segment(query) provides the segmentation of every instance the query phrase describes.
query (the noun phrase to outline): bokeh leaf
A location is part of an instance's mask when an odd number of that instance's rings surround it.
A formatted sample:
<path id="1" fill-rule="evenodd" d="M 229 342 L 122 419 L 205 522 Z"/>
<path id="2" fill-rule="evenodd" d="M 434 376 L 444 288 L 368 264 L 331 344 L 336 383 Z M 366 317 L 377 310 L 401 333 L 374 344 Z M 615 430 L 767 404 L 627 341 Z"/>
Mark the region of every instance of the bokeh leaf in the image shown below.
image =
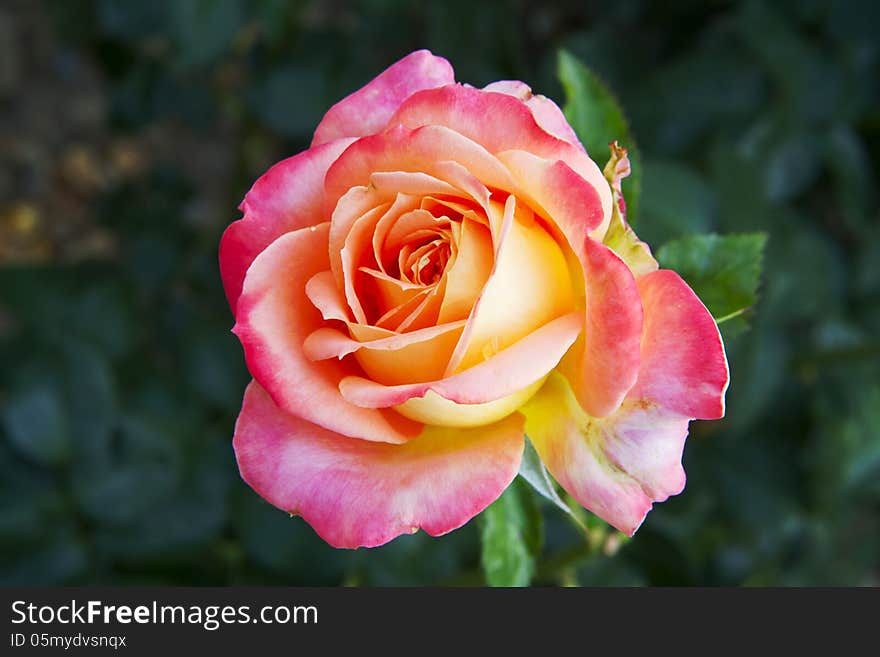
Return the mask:
<path id="1" fill-rule="evenodd" d="M 531 581 L 535 568 L 535 560 L 540 552 L 543 541 L 543 526 L 541 516 L 530 489 L 516 479 L 501 496 L 481 514 L 482 530 L 482 566 L 489 586 L 527 586 Z"/>
<path id="2" fill-rule="evenodd" d="M 20 453 L 35 463 L 47 466 L 55 466 L 63 464 L 70 457 L 70 443 L 68 421 L 64 408 L 60 389 L 50 381 L 35 381 L 34 383 L 17 391 L 6 403 L 2 411 L 2 423 L 9 441 Z"/>
<path id="3" fill-rule="evenodd" d="M 247 98 L 250 109 L 267 126 L 282 136 L 306 141 L 322 115 L 332 103 L 328 101 L 328 76 L 315 67 L 306 67 L 292 63 L 276 68 L 256 82 L 251 88 Z"/>
<path id="4" fill-rule="evenodd" d="M 874 197 L 871 183 L 874 176 L 873 165 L 867 148 L 861 137 L 848 125 L 837 125 L 829 133 L 825 141 L 825 156 L 833 181 L 835 194 L 841 210 L 841 214 L 851 230 L 855 232 L 868 228 L 870 222 L 870 213 L 873 206 Z"/>
<path id="5" fill-rule="evenodd" d="M 243 12 L 240 0 L 179 0 L 170 5 L 170 28 L 180 54 L 175 63 L 183 69 L 196 68 L 210 63 L 228 48 L 236 32 L 242 24 Z"/>
<path id="6" fill-rule="evenodd" d="M 638 232 L 640 238 L 651 244 L 658 244 L 693 233 L 709 232 L 718 205 L 715 191 L 707 182 L 702 175 L 691 167 L 677 160 L 645 158 L 643 162 L 642 209 L 642 219 Z"/>

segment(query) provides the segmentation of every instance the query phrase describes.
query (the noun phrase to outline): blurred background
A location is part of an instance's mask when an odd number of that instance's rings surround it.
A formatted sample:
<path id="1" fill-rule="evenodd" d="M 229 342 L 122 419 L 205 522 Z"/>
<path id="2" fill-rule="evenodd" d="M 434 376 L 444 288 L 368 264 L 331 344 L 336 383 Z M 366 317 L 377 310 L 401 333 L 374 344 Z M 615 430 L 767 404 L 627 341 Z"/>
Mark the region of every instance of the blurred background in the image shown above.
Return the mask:
<path id="1" fill-rule="evenodd" d="M 684 459 L 689 479 L 685 493 L 655 508 L 632 542 L 594 520 L 586 540 L 558 510 L 543 508 L 546 538 L 536 584 L 627 585 L 880 585 L 880 231 L 876 176 L 880 154 L 880 5 L 872 0 L 751 2 L 486 2 L 162 0 L 4 0 L 0 5 L 0 584 L 353 585 L 482 584 L 477 522 L 436 540 L 418 532 L 375 550 L 337 551 L 325 545 L 305 523 L 267 505 L 239 479 L 231 447 L 232 429 L 248 377 L 220 284 L 216 254 L 220 236 L 250 185 L 270 164 L 305 148 L 324 110 L 408 52 L 424 46 L 452 61 L 459 80 L 478 85 L 513 77 L 562 102 L 555 70 L 557 48 L 567 48 L 601 76 L 626 108 L 644 162 L 638 233 L 655 247 L 689 232 L 765 231 L 769 234 L 759 303 L 747 331 L 727 338 L 732 375 L 725 421 L 693 424 Z"/>

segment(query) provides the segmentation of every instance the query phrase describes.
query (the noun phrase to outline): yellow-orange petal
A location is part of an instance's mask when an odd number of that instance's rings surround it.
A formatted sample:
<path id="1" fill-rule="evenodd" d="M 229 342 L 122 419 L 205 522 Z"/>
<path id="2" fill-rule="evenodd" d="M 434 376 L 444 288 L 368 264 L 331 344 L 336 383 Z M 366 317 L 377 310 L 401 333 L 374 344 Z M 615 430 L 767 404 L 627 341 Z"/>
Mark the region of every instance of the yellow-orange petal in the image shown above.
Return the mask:
<path id="1" fill-rule="evenodd" d="M 388 386 L 357 376 L 350 376 L 340 381 L 339 388 L 344 398 L 353 404 L 369 408 L 386 408 L 400 406 L 412 398 L 423 397 L 430 391 L 458 404 L 472 405 L 495 401 L 521 391 L 547 376 L 557 365 L 583 328 L 582 312 L 574 311 L 548 323 L 488 360 L 455 375 L 431 382 L 393 386 Z"/>
<path id="2" fill-rule="evenodd" d="M 303 343 L 307 335 L 324 324 L 321 316 L 306 295 L 306 283 L 329 266 L 326 248 L 328 232 L 328 223 L 283 234 L 260 254 L 248 270 L 238 305 L 234 331 L 241 342 L 249 370 L 282 409 L 339 433 L 369 440 L 402 443 L 419 434 L 420 426 L 393 412 L 371 412 L 355 407 L 341 396 L 338 386 L 342 378 L 359 372 L 354 363 L 325 360 L 316 362 L 307 358 L 303 351 Z"/>
<path id="3" fill-rule="evenodd" d="M 469 219 L 464 219 L 461 224 L 461 230 L 455 262 L 448 268 L 446 292 L 439 313 L 438 321 L 442 323 L 467 318 L 470 314 L 491 273 L 494 262 L 494 257 L 491 236 L 488 230 L 484 225 Z"/>
<path id="4" fill-rule="evenodd" d="M 527 402 L 540 388 L 546 378 L 545 377 L 522 389 L 502 398 L 479 404 L 460 404 L 444 398 L 430 390 L 424 397 L 414 397 L 393 409 L 407 418 L 433 426 L 465 428 L 487 425 L 507 417 Z"/>
<path id="5" fill-rule="evenodd" d="M 492 202 L 492 214 L 503 215 L 501 233 L 492 272 L 475 306 L 447 373 L 460 372 L 484 361 L 550 321 L 572 310 L 574 303 L 569 269 L 561 249 L 542 224 L 537 221 L 531 211 L 510 195 L 502 212 L 498 202 Z"/>
<path id="6" fill-rule="evenodd" d="M 323 327 L 310 334 L 304 344 L 304 353 L 313 360 L 336 358 L 340 359 L 352 353 L 367 374 L 372 380 L 388 385 L 424 382 L 434 380 L 442 376 L 465 322 L 460 321 L 404 333 L 396 333 L 375 327 L 353 324 L 349 326 L 350 337 L 344 333 L 335 329 Z"/>

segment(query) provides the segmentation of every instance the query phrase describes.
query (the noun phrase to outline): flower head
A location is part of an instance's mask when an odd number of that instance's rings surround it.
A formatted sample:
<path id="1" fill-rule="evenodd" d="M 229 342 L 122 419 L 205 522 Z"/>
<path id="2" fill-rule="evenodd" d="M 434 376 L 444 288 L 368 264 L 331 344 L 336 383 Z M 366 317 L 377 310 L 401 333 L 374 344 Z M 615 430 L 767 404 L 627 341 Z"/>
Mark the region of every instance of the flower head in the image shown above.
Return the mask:
<path id="1" fill-rule="evenodd" d="M 242 476 L 259 494 L 278 507 L 303 516 L 327 542 L 340 547 L 373 546 L 421 528 L 435 536 L 459 527 L 497 498 L 518 473 L 526 431 L 551 473 L 579 502 L 621 530 L 633 534 L 654 502 L 682 491 L 681 454 L 690 419 L 722 417 L 729 371 L 715 321 L 678 274 L 659 269 L 650 252 L 627 224 L 619 179 L 630 171 L 625 150 L 614 144 L 605 175 L 585 151 L 557 106 L 519 82 L 501 81 L 479 89 L 456 83 L 450 63 L 423 50 L 409 55 L 327 111 L 308 150 L 275 165 L 254 184 L 240 207 L 245 215 L 226 230 L 219 249 L 222 277 L 253 382 L 248 386 L 233 442 Z"/>

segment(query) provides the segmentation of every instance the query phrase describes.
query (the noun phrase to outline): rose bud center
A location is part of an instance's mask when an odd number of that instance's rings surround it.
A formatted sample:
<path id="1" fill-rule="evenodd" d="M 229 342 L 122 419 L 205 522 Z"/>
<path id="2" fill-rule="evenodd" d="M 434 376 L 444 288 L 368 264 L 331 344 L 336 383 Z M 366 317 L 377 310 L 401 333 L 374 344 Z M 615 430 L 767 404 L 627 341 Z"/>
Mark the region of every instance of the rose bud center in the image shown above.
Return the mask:
<path id="1" fill-rule="evenodd" d="M 350 302 L 361 321 L 349 324 L 349 333 L 354 340 L 367 341 L 387 336 L 423 332 L 430 339 L 414 339 L 411 345 L 400 349 L 359 349 L 354 356 L 369 378 L 388 386 L 442 380 L 483 362 L 551 321 L 571 311 L 575 305 L 571 279 L 563 252 L 540 218 L 516 198 L 501 196 L 482 205 L 471 199 L 442 195 L 411 196 L 398 193 L 395 198 L 373 207 L 354 222 L 343 254 Z M 483 404 L 457 404 L 432 392 L 394 407 L 404 416 L 433 425 L 468 426 L 487 424 L 510 414 L 534 394 L 544 380 L 540 380 L 511 395 Z"/>

